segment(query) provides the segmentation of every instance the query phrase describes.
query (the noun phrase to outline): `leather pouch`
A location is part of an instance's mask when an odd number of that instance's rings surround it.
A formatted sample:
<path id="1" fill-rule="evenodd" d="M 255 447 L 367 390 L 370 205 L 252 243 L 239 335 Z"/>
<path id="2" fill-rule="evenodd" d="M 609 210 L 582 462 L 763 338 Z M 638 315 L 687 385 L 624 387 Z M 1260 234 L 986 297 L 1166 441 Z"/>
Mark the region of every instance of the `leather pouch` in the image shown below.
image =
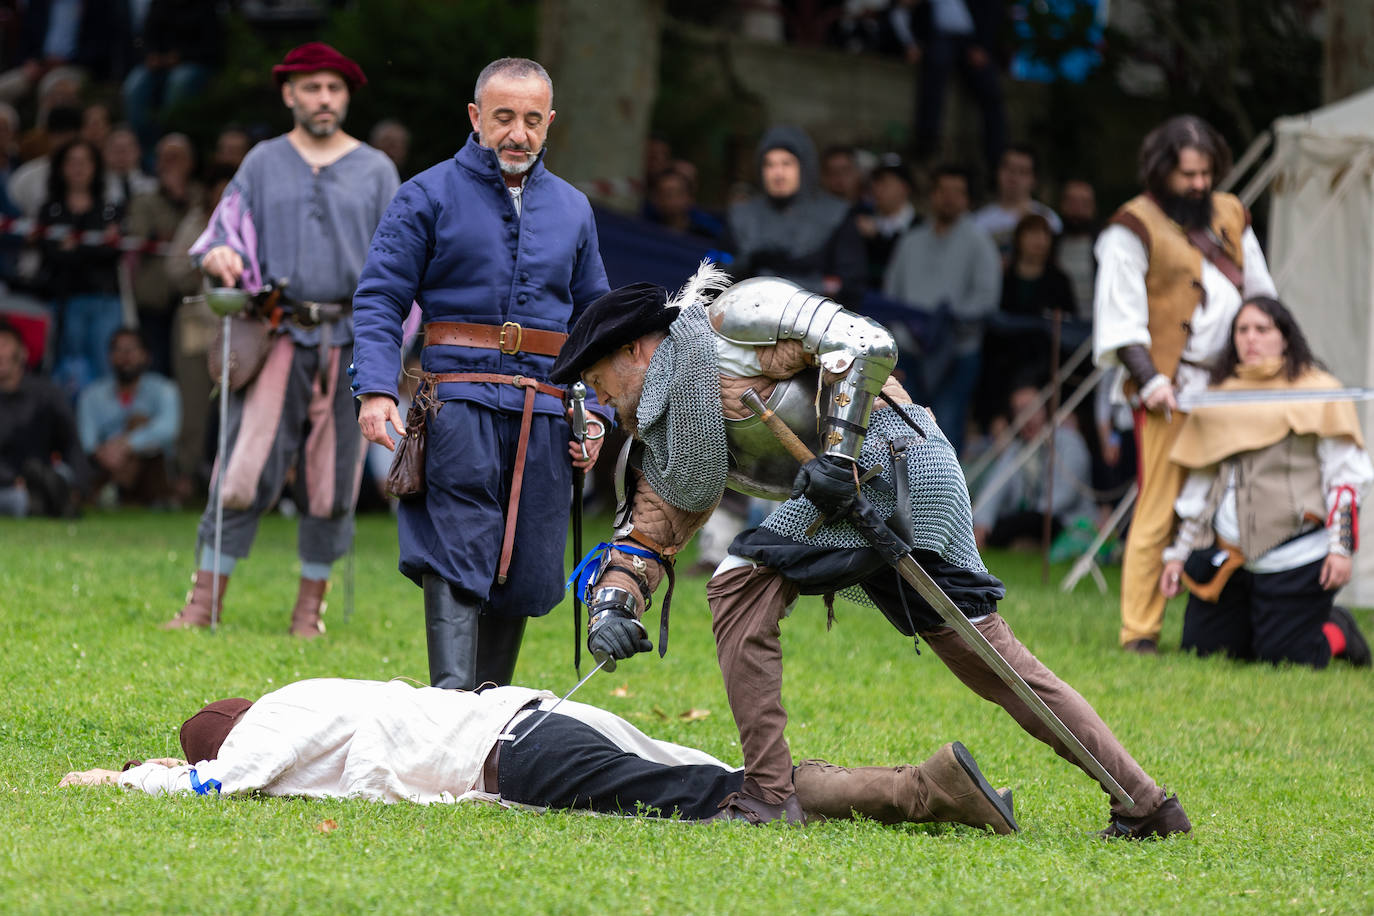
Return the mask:
<path id="1" fill-rule="evenodd" d="M 274 341 L 273 329 L 267 320 L 254 316 L 237 315 L 230 318 L 229 375 L 229 390 L 238 392 L 254 380 L 265 363 Z M 217 384 L 221 378 L 224 323 L 220 321 L 207 355 L 208 370 L 213 381 Z"/>
<path id="2" fill-rule="evenodd" d="M 1191 552 L 1185 561 L 1181 578 L 1184 585 L 1193 596 L 1209 603 L 1216 603 L 1230 578 L 1245 562 L 1245 557 L 1236 546 L 1218 539 L 1214 545 Z"/>
<path id="3" fill-rule="evenodd" d="M 426 399 L 417 394 L 408 411 L 405 423 L 406 431 L 397 444 L 385 483 L 386 492 L 399 499 L 408 500 L 422 496 L 426 491 L 425 470 L 425 457 L 427 441 L 427 424 L 428 412 L 425 406 Z"/>

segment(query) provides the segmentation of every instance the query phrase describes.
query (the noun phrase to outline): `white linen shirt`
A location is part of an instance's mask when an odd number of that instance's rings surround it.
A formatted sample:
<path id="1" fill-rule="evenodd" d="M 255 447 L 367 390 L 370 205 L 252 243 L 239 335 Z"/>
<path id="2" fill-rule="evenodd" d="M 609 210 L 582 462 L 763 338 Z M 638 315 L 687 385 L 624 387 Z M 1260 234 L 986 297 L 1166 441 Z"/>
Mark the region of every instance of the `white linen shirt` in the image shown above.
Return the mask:
<path id="1" fill-rule="evenodd" d="M 121 785 L 153 794 L 183 792 L 236 794 L 254 792 L 275 796 L 359 798 L 385 802 L 410 801 L 423 804 L 495 799 L 496 787 L 480 786 L 483 765 L 499 735 L 530 711 L 521 708 L 534 699 L 551 706 L 557 699 L 552 693 L 520 687 L 498 687 L 479 693 L 414 686 L 402 681 L 331 679 L 307 680 L 288 685 L 256 701 L 229 733 L 216 759 L 172 768 L 149 762 L 119 774 Z M 701 751 L 651 739 L 624 720 L 604 710 L 569 701 L 557 710 L 597 729 L 621 749 L 660 763 L 727 765 Z"/>
<path id="2" fill-rule="evenodd" d="M 1119 366 L 1118 349 L 1131 345 L 1150 346 L 1151 338 L 1148 330 L 1149 308 L 1145 279 L 1149 267 L 1147 250 L 1137 235 L 1122 225 L 1111 224 L 1101 233 L 1095 246 L 1098 268 L 1094 294 L 1094 358 L 1098 365 Z M 1208 364 L 1224 349 L 1233 320 L 1244 298 L 1278 295 L 1254 231 L 1247 227 L 1242 238 L 1243 263 L 1243 293 L 1205 256 L 1202 260 L 1203 302 L 1196 307 L 1190 321 L 1191 331 L 1181 357 L 1189 363 Z M 1208 370 L 1181 362 L 1175 377 L 1175 389 L 1178 393 L 1200 391 L 1208 386 Z"/>

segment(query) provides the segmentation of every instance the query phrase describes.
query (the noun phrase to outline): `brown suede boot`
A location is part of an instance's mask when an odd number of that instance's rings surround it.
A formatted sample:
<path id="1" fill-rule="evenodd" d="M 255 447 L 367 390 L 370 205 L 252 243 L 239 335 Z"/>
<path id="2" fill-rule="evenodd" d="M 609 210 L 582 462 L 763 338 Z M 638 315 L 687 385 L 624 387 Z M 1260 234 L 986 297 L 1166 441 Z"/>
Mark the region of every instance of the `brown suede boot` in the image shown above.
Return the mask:
<path id="1" fill-rule="evenodd" d="M 1175 834 L 1186 834 L 1191 832 L 1191 824 L 1176 795 L 1167 797 L 1151 814 L 1139 817 L 1114 816 L 1106 829 L 1099 833 L 1100 837 L 1106 839 L 1120 838 L 1137 840 L 1157 838 L 1163 839 Z"/>
<path id="2" fill-rule="evenodd" d="M 301 578 L 299 586 L 298 595 L 293 609 L 290 630 L 291 635 L 305 639 L 314 639 L 324 634 L 325 628 L 321 618 L 326 606 L 323 600 L 329 586 L 329 580 L 316 580 Z"/>
<path id="3" fill-rule="evenodd" d="M 212 621 L 212 593 L 214 589 L 214 573 L 209 570 L 197 570 L 194 579 L 193 589 L 188 593 L 186 605 L 171 619 L 160 625 L 160 629 L 171 630 L 211 626 Z M 223 600 L 229 576 L 223 573 L 219 578 L 217 599 L 218 605 L 213 615 L 214 619 L 222 619 Z"/>
<path id="4" fill-rule="evenodd" d="M 1010 791 L 1003 795 L 994 790 L 982 775 L 968 750 L 956 741 L 941 748 L 932 758 L 918 766 L 844 768 L 819 760 L 802 761 L 793 775 L 797 794 L 807 817 L 848 818 L 855 812 L 882 823 L 954 822 L 976 827 L 989 827 L 999 834 L 1009 834 L 1019 829 L 1014 819 Z"/>
<path id="5" fill-rule="evenodd" d="M 738 821 L 757 826 L 782 820 L 789 826 L 797 826 L 806 822 L 808 812 L 803 811 L 798 792 L 788 796 L 782 804 L 772 804 L 754 797 L 742 791 L 729 794 L 719 805 L 719 812 L 705 819 L 707 822 L 730 821 Z"/>

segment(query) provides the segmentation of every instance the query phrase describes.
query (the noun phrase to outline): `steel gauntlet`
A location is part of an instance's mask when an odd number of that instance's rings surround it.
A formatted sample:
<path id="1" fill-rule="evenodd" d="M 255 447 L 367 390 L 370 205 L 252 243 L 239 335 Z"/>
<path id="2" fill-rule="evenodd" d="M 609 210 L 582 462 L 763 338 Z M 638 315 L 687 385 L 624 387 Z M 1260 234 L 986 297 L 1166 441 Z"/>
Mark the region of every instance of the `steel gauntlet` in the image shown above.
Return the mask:
<path id="1" fill-rule="evenodd" d="M 637 617 L 638 599 L 625 589 L 609 586 L 596 588 L 591 599 L 588 627 L 588 649 L 598 661 L 605 662 L 606 671 L 615 670 L 615 660 L 627 658 L 636 653 L 650 651 L 652 647 L 646 629 Z"/>

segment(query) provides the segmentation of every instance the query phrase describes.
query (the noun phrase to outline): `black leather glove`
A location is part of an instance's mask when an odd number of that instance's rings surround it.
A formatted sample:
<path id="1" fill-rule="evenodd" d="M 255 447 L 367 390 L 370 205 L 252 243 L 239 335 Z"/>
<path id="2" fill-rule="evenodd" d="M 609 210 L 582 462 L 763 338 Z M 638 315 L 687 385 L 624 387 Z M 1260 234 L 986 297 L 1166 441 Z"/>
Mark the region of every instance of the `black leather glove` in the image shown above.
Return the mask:
<path id="1" fill-rule="evenodd" d="M 591 609 L 587 646 L 592 655 L 599 661 L 606 659 L 625 659 L 637 653 L 651 651 L 652 647 L 645 628 L 629 609 L 615 605 L 594 605 Z M 614 670 L 615 663 L 606 664 L 606 671 Z"/>
<path id="2" fill-rule="evenodd" d="M 859 494 L 854 461 L 833 455 L 823 455 L 810 461 L 801 468 L 794 481 L 791 496 L 797 498 L 804 496 L 814 504 L 829 524 L 843 519 L 852 511 Z"/>

